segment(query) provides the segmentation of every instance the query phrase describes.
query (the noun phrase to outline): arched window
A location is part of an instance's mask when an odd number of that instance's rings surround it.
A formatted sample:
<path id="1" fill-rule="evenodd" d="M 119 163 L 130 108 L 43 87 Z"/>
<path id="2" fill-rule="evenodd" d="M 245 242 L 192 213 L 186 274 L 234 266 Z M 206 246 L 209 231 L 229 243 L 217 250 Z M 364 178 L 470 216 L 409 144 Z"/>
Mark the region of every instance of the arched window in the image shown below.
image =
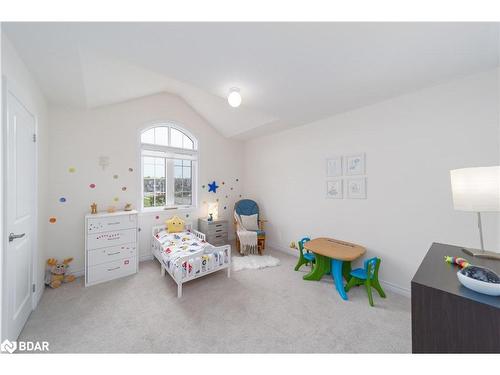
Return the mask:
<path id="1" fill-rule="evenodd" d="M 146 129 L 141 132 L 142 193 L 141 198 L 143 210 L 179 208 L 195 206 L 196 200 L 196 170 L 198 157 L 197 140 L 185 130 L 176 125 L 167 123 L 153 126 Z"/>

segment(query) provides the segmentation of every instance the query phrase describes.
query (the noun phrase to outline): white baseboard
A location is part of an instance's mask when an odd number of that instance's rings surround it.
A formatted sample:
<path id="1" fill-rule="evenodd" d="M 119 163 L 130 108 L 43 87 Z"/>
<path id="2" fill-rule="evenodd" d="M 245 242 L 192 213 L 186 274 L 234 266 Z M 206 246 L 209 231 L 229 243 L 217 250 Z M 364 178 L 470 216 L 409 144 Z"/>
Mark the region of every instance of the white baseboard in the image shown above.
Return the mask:
<path id="1" fill-rule="evenodd" d="M 411 296 L 411 290 L 397 285 L 386 281 L 380 280 L 381 285 L 386 289 L 390 291 L 408 298 L 412 297 Z M 298 257 L 298 250 L 289 248 L 284 248 L 277 244 L 269 242 L 269 247 L 292 256 Z"/>
<path id="2" fill-rule="evenodd" d="M 284 248 L 277 244 L 268 241 L 268 245 L 269 247 L 279 251 L 287 254 L 290 255 L 298 257 L 299 253 L 297 249 L 288 248 Z"/>
<path id="3" fill-rule="evenodd" d="M 404 288 L 394 284 L 380 279 L 380 283 L 383 287 L 384 289 L 389 290 L 395 293 L 403 296 L 409 298 L 411 298 L 411 290 L 406 288 Z"/>
<path id="4" fill-rule="evenodd" d="M 139 260 L 139 262 L 148 261 L 153 259 L 153 255 L 151 254 L 147 255 L 140 255 Z"/>
<path id="5" fill-rule="evenodd" d="M 83 269 L 77 269 L 79 270 L 74 270 L 69 274 L 71 274 L 76 277 L 80 277 L 84 276 L 85 272 L 85 270 Z"/>
<path id="6" fill-rule="evenodd" d="M 43 295 L 45 288 L 45 283 L 42 283 L 37 289 L 34 296 L 34 300 L 35 306 L 33 306 L 33 309 L 37 307 Z"/>

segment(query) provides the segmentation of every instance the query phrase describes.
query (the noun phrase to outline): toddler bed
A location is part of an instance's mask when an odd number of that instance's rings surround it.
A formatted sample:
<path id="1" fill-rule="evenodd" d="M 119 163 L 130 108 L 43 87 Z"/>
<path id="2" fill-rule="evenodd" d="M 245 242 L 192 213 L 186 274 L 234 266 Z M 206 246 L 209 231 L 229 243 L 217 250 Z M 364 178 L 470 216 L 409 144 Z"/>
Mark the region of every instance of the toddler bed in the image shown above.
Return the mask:
<path id="1" fill-rule="evenodd" d="M 177 284 L 178 288 L 177 295 L 178 298 L 182 297 L 182 285 L 184 283 L 223 269 L 227 269 L 227 277 L 230 277 L 231 257 L 231 250 L 230 245 L 216 247 L 206 242 L 204 234 L 192 229 L 191 225 L 186 224 L 184 231 L 173 233 L 169 233 L 164 225 L 153 227 L 152 252 L 154 256 L 160 263 L 162 276 L 168 273 Z"/>

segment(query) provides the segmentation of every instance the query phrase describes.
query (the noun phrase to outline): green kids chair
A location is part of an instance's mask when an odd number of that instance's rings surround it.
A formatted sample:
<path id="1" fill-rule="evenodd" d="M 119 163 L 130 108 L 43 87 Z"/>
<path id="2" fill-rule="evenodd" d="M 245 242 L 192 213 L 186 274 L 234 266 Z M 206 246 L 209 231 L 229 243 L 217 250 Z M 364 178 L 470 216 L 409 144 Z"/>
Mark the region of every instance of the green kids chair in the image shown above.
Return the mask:
<path id="1" fill-rule="evenodd" d="M 365 285 L 367 292 L 370 306 L 374 306 L 371 288 L 373 287 L 378 293 L 380 297 L 385 298 L 386 296 L 379 282 L 378 277 L 378 272 L 380 265 L 382 259 L 375 257 L 374 258 L 366 259 L 364 262 L 364 268 L 358 268 L 350 272 L 351 278 L 345 287 L 345 291 L 348 292 L 350 288 L 354 286 Z"/>
<path id="2" fill-rule="evenodd" d="M 311 263 L 311 266 L 315 261 L 315 255 L 304 248 L 304 244 L 309 241 L 310 241 L 310 237 L 305 237 L 298 241 L 299 259 L 297 264 L 295 267 L 295 271 L 298 271 L 301 266 L 305 264 Z"/>

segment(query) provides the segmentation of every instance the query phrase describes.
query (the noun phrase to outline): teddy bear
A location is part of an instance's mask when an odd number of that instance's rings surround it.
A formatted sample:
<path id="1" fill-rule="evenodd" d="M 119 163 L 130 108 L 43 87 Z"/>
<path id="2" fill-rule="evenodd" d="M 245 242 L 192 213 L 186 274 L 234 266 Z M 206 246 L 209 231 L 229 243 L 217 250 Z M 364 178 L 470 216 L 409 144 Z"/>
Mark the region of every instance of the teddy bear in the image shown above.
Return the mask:
<path id="1" fill-rule="evenodd" d="M 49 272 L 46 279 L 46 284 L 52 288 L 56 288 L 60 287 L 63 282 L 67 283 L 71 282 L 75 280 L 75 275 L 66 275 L 67 270 L 69 266 L 69 264 L 74 258 L 69 258 L 65 259 L 62 263 L 58 262 L 55 258 L 51 258 L 46 262 L 49 267 Z"/>

